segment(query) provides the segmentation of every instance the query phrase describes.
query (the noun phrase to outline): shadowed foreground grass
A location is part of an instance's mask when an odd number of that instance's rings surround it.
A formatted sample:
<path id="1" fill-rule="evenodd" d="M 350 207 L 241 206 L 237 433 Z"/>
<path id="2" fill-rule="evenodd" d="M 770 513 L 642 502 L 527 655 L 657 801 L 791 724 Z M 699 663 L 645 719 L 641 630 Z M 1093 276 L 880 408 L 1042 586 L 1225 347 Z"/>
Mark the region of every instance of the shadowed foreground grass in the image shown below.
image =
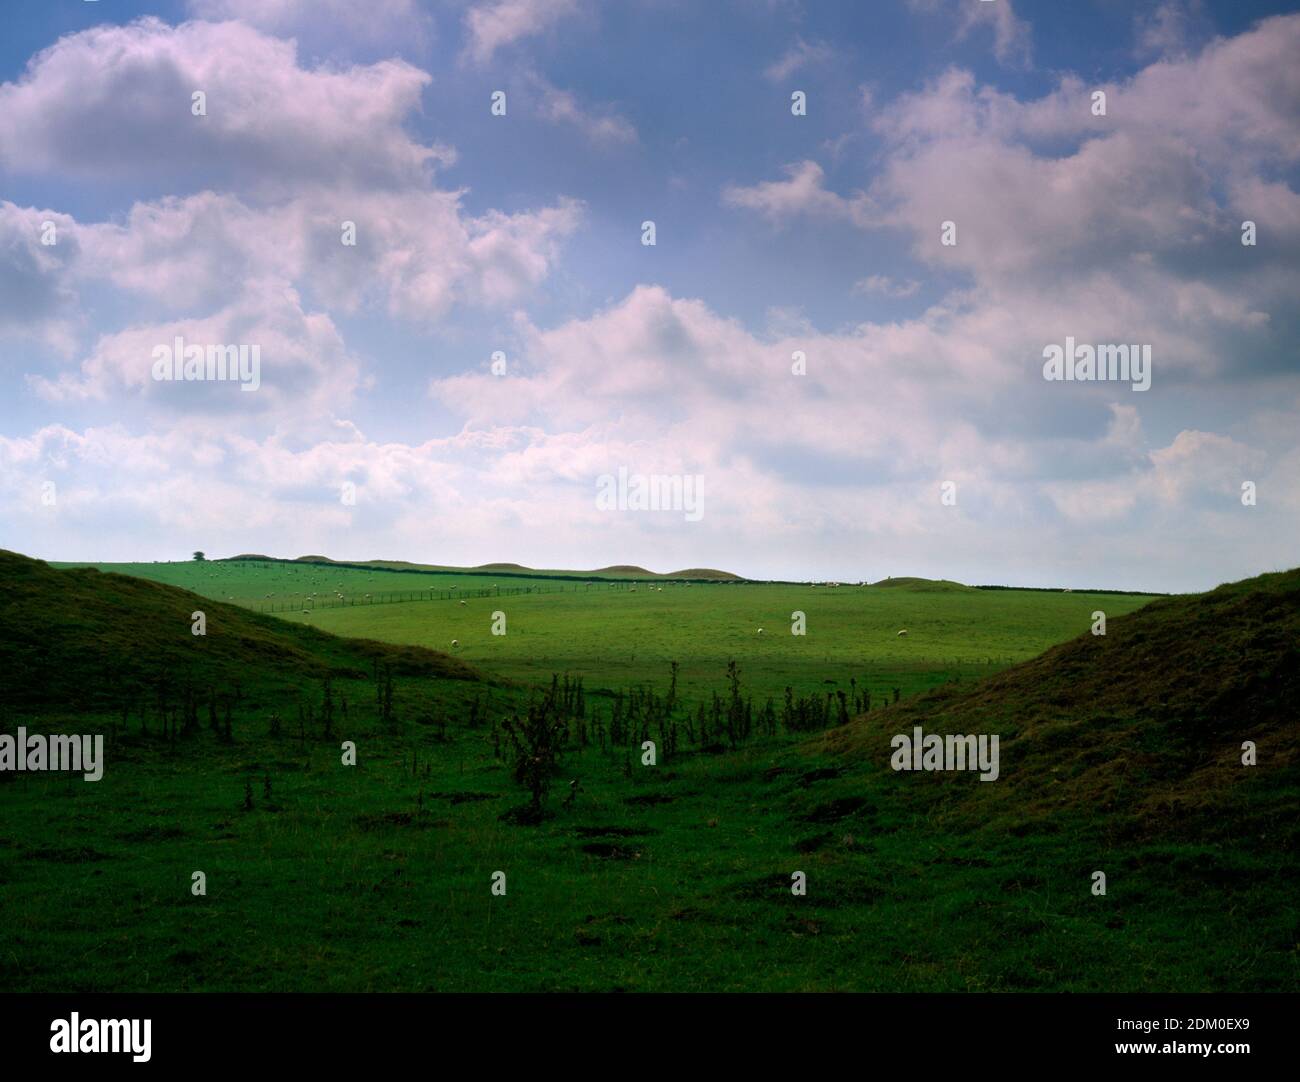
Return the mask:
<path id="1" fill-rule="evenodd" d="M 939 828 L 908 808 L 908 788 L 880 764 L 845 765 L 807 745 L 756 746 L 731 755 L 693 755 L 624 777 L 623 755 L 590 750 L 568 759 L 559 790 L 579 776 L 583 792 L 538 828 L 507 825 L 497 817 L 522 798 L 480 732 L 461 732 L 446 743 L 423 748 L 413 776 L 409 740 L 361 736 L 358 767 L 342 767 L 336 749 L 288 739 L 232 749 L 202 735 L 176 755 L 153 740 L 120 741 L 100 784 L 27 775 L 0 788 L 6 832 L 0 851 L 0 894 L 4 915 L 0 977 L 6 990 L 378 989 L 899 990 L 972 989 L 1181 990 L 1297 988 L 1294 867 L 1255 847 L 1112 840 L 1074 813 L 1026 828 L 1009 818 L 957 833 Z M 1107 897 L 1089 894 L 1094 866 L 1111 873 Z M 207 897 L 189 893 L 194 870 L 207 873 Z M 794 871 L 807 874 L 807 897 L 790 893 Z M 491 875 L 506 872 L 507 895 L 490 894 Z M 243 810 L 246 780 L 253 788 L 253 811 Z"/>
<path id="2" fill-rule="evenodd" d="M 536 693 L 415 645 L 402 626 L 371 626 L 371 635 L 409 643 L 357 642 L 208 601 L 209 636 L 189 636 L 194 597 L 166 586 L 92 571 L 65 572 L 0 554 L 0 657 L 13 682 L 0 727 L 107 735 L 104 780 L 0 772 L 0 986 L 7 990 L 1259 990 L 1300 988 L 1300 928 L 1295 917 L 1300 573 L 1265 577 L 1194 598 L 1172 598 L 1112 622 L 1104 641 L 1087 634 L 983 679 L 947 684 L 916 640 L 1021 644 L 1017 661 L 1082 598 L 1039 595 L 960 601 L 968 590 L 817 596 L 809 626 L 842 629 L 817 646 L 851 673 L 856 648 L 831 645 L 854 633 L 867 645 L 907 607 L 917 636 L 864 656 L 874 676 L 911 671 L 917 697 L 873 710 L 847 724 L 802 738 L 754 735 L 736 750 L 686 748 L 644 767 L 637 751 L 572 742 L 541 826 L 518 826 L 501 818 L 526 799 L 494 745 L 493 727 Z M 712 622 L 699 654 L 725 656 L 763 598 L 748 587 L 712 587 L 718 600 L 600 596 L 600 611 L 518 610 L 520 629 L 562 645 L 565 619 L 580 620 L 577 651 L 604 633 L 610 655 L 637 637 L 642 680 L 665 692 L 658 652 L 687 642 L 663 620 L 658 644 L 646 633 L 660 600 Z M 1001 779 L 891 771 L 890 738 L 919 724 L 934 732 L 1002 733 Z M 757 641 L 736 640 L 746 690 L 786 680 L 806 643 Z M 180 715 L 191 689 L 200 704 L 233 701 L 232 738 Z M 591 668 L 588 701 L 607 715 L 618 668 Z M 395 673 L 393 717 L 384 718 L 374 674 Z M 321 716 L 324 678 L 338 708 L 327 736 Z M 524 669 L 528 653 L 512 639 L 499 658 Z M 1257 742 L 1259 766 L 1240 766 L 1240 742 Z M 357 766 L 341 764 L 342 742 L 356 742 Z M 476 663 L 493 647 L 485 632 L 470 651 Z M 207 896 L 191 894 L 193 872 L 206 874 Z M 806 873 L 807 895 L 792 894 L 792 873 Z M 506 895 L 490 893 L 494 872 L 506 873 Z M 1107 874 L 1106 896 L 1091 893 L 1096 870 Z"/>

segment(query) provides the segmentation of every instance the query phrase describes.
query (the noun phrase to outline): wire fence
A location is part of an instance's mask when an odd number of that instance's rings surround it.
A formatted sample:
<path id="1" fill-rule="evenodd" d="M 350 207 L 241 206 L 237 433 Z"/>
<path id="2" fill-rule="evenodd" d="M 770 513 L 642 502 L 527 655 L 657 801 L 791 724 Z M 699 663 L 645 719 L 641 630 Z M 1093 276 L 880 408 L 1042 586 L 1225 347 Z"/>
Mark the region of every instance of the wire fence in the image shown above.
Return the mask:
<path id="1" fill-rule="evenodd" d="M 262 613 L 310 612 L 315 610 L 351 607 L 362 605 L 389 604 L 425 601 L 446 601 L 512 597 L 564 593 L 635 591 L 638 584 L 623 582 L 595 582 L 586 584 L 543 586 L 499 586 L 457 589 L 431 588 L 415 590 L 383 591 L 363 594 L 319 596 L 298 595 L 294 598 L 247 601 L 243 603 Z M 645 589 L 653 589 L 653 585 L 646 583 Z"/>

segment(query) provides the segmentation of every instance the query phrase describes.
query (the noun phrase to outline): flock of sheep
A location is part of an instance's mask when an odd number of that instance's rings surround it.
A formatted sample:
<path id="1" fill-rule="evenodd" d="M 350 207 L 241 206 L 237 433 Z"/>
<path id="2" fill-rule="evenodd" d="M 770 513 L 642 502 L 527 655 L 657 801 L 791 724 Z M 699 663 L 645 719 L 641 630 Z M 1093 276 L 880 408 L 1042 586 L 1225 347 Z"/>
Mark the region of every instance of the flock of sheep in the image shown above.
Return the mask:
<path id="1" fill-rule="evenodd" d="M 647 587 L 650 592 L 663 592 L 663 587 L 651 584 Z M 908 629 L 902 629 L 897 632 L 897 637 L 908 637 Z M 843 584 L 836 582 L 827 582 L 819 585 L 830 587 L 836 587 Z M 450 644 L 452 648 L 458 648 L 460 644 L 458 639 L 453 639 Z M 345 595 L 341 592 L 336 592 L 336 599 L 341 601 L 345 600 Z M 314 602 L 317 595 L 312 592 L 306 599 Z M 756 634 L 760 636 L 764 634 L 764 628 L 760 627 L 756 629 Z M 459 605 L 467 608 L 467 600 L 459 599 Z M 302 615 L 310 615 L 311 610 L 303 608 Z M 629 592 L 636 592 L 636 585 L 629 586 Z M 267 599 L 273 598 L 273 594 L 265 594 Z M 457 585 L 452 584 L 449 589 L 457 589 Z M 363 596 L 368 599 L 372 596 L 368 593 Z M 691 583 L 684 583 L 688 588 Z M 340 589 L 344 584 L 338 583 Z M 820 584 L 812 583 L 813 587 Z M 228 599 L 234 601 L 233 596 Z M 859 585 L 866 585 L 865 582 Z"/>

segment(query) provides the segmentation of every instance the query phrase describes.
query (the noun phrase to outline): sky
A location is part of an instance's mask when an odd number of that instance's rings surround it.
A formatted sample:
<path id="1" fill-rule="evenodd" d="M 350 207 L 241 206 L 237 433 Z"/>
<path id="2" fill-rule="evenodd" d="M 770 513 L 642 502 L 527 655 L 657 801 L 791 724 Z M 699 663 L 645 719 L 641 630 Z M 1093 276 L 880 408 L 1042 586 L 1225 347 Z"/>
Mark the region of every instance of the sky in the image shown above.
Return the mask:
<path id="1" fill-rule="evenodd" d="M 366 0 L 8 0 L 0 9 L 0 527 L 0 546 L 49 560 L 183 560 L 191 551 L 570 568 L 632 563 L 663 571 L 707 565 L 754 577 L 858 581 L 910 574 L 989 584 L 1187 591 L 1300 564 L 1300 4 L 1253 0 Z M 1143 377 L 1053 380 L 1052 350 L 1080 361 L 1117 345 L 1150 363 Z M 204 364 L 229 346 L 258 366 L 219 380 Z M 204 360 L 171 369 L 177 339 Z"/>

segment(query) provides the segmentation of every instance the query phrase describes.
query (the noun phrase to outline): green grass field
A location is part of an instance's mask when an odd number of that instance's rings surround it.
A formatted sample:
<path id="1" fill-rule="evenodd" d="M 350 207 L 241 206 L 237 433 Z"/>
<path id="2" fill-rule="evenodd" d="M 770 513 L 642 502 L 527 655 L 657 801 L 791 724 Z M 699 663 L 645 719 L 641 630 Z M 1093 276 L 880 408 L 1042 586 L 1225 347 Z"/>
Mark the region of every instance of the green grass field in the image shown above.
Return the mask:
<path id="1" fill-rule="evenodd" d="M 494 674 L 528 683 L 547 682 L 555 672 L 583 677 L 589 689 L 616 690 L 647 682 L 662 690 L 668 683 L 670 662 L 678 661 L 683 695 L 691 700 L 724 688 L 727 661 L 739 661 L 747 690 L 759 698 L 780 697 L 788 685 L 798 694 L 818 693 L 856 681 L 877 696 L 910 695 L 953 678 L 972 679 L 1025 659 L 1090 628 L 1094 610 L 1118 617 L 1152 600 L 1138 595 L 935 589 L 921 580 L 912 587 L 801 586 L 754 584 L 586 585 L 540 578 L 519 580 L 466 575 L 404 574 L 275 564 L 184 562 L 94 566 L 181 587 L 208 597 L 253 606 L 275 603 L 289 606 L 280 616 L 339 635 L 421 646 L 453 654 Z M 422 596 L 421 586 L 439 594 L 438 599 L 375 604 L 381 594 Z M 475 596 L 494 588 L 546 591 L 524 596 Z M 791 634 L 794 612 L 805 613 L 805 635 Z M 494 612 L 505 613 L 505 635 L 492 634 Z M 330 609 L 331 590 L 340 590 L 351 603 Z M 304 599 L 315 592 L 321 608 Z"/>
<path id="2" fill-rule="evenodd" d="M 503 589 L 586 589 L 586 585 L 542 576 L 497 576 L 448 572 L 420 572 L 297 564 L 290 562 L 219 561 L 99 564 L 63 563 L 52 565 L 63 568 L 91 567 L 176 586 L 205 596 L 262 610 L 293 610 L 313 605 L 309 598 L 314 594 L 320 606 L 336 603 L 341 592 L 348 607 L 370 604 L 370 599 L 397 593 L 448 594 L 455 590 L 474 594 Z"/>
<path id="3" fill-rule="evenodd" d="M 0 572 L 13 603 L 0 618 L 0 648 L 17 684 L 2 727 L 108 734 L 108 763 L 101 783 L 41 774 L 1 775 L 0 985 L 9 990 L 728 990 L 1296 990 L 1300 940 L 1293 913 L 1297 800 L 1293 657 L 1300 574 L 1226 606 L 1122 596 L 887 587 L 694 586 L 507 597 L 507 635 L 489 634 L 496 599 L 355 606 L 280 619 L 211 600 L 205 640 L 188 633 L 193 597 L 132 577 L 48 570 L 13 557 Z M 671 660 L 680 663 L 678 724 L 704 696 L 727 695 L 726 663 L 737 661 L 745 696 L 820 695 L 853 679 L 873 690 L 873 709 L 850 724 L 806 733 L 755 731 L 739 741 L 688 741 L 644 767 L 638 740 L 596 739 L 593 718 L 609 719 L 615 693 L 645 683 L 664 696 Z M 520 825 L 502 815 L 526 804 L 498 723 L 529 706 L 552 673 L 583 677 L 588 702 L 582 725 L 568 718 L 569 742 L 541 825 Z M 894 773 L 880 747 L 913 724 L 1005 733 L 1003 781 Z M 202 565 L 140 565 L 148 577 L 248 600 L 286 588 L 290 571 L 241 567 L 218 587 Z M 1257 734 L 1264 757 L 1255 775 L 1228 769 L 1242 733 Z M 221 711 L 237 681 L 232 739 L 208 725 L 208 700 Z M 393 716 L 382 717 L 374 673 L 393 672 Z M 329 735 L 321 723 L 324 675 L 336 707 Z M 1186 717 L 1207 742 L 1192 749 L 1176 735 Z M 1092 896 L 1089 876 L 1100 867 L 1111 877 L 1107 897 Z M 1087 634 L 1095 608 L 1111 621 L 1105 640 Z M 790 635 L 790 612 L 807 613 L 807 636 Z M 447 649 L 456 637 L 460 665 L 417 648 Z M 199 704 L 195 726 L 180 712 L 188 689 Z M 357 766 L 341 765 L 341 741 L 357 743 Z M 207 896 L 191 895 L 193 871 L 206 873 Z M 791 894 L 792 873 L 806 873 L 807 896 Z M 506 873 L 505 896 L 490 893 L 494 872 Z"/>

